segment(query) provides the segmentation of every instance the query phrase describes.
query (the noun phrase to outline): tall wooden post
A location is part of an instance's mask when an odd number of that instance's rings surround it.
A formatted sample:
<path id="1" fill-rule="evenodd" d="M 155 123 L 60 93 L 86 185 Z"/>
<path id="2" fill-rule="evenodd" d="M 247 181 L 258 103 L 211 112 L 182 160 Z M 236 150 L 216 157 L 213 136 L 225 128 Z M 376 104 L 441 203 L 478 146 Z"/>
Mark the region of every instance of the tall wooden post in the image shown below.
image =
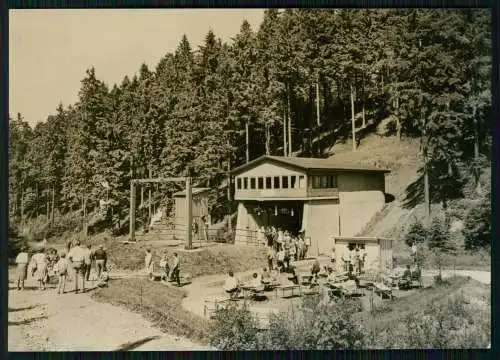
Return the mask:
<path id="1" fill-rule="evenodd" d="M 191 249 L 192 247 L 192 199 L 191 178 L 187 176 L 186 181 L 186 216 L 186 249 Z"/>
<path id="2" fill-rule="evenodd" d="M 135 221 L 136 191 L 135 184 L 133 180 L 132 179 L 130 186 L 130 206 L 129 219 L 130 223 L 129 225 L 130 241 L 135 241 Z"/>

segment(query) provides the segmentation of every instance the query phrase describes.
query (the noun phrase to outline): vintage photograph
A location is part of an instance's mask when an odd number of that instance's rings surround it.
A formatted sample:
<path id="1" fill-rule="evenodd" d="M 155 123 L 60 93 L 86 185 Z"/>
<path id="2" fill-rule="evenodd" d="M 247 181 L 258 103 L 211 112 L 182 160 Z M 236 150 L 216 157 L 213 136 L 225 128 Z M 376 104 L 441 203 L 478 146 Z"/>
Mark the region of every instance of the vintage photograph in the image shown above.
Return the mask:
<path id="1" fill-rule="evenodd" d="M 491 11 L 487 9 L 303 9 L 146 9 L 10 10 L 9 15 L 9 232 L 8 351 L 167 351 L 491 348 L 491 245 L 492 52 Z"/>

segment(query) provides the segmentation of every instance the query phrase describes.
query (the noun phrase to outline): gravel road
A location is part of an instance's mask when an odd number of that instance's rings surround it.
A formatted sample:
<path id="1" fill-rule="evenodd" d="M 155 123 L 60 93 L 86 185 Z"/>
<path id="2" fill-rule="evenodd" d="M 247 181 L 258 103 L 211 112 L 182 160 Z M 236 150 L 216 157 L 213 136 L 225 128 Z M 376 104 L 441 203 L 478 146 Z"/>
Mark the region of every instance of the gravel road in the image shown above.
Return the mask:
<path id="1" fill-rule="evenodd" d="M 29 288 L 24 291 L 9 290 L 8 317 L 8 351 L 111 351 L 124 350 L 159 351 L 210 350 L 202 346 L 194 343 L 187 339 L 163 333 L 154 327 L 140 315 L 132 313 L 122 308 L 92 300 L 88 294 L 79 294 L 69 293 L 62 295 L 58 295 L 53 288 L 41 292 L 33 288 Z M 28 285 L 33 285 L 32 281 L 28 280 Z"/>

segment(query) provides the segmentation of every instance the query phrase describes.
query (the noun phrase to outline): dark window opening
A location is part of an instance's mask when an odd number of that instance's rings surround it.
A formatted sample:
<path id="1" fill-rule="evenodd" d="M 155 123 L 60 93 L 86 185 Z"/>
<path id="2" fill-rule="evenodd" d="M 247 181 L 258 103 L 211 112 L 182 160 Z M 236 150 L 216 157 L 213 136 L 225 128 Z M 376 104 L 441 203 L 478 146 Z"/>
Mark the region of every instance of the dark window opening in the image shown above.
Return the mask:
<path id="1" fill-rule="evenodd" d="M 275 176 L 274 179 L 274 189 L 279 189 L 280 187 L 280 183 L 279 176 Z"/>
<path id="2" fill-rule="evenodd" d="M 243 180 L 243 187 L 244 189 L 248 189 L 248 179 L 246 176 Z"/>
<path id="3" fill-rule="evenodd" d="M 291 176 L 290 179 L 291 180 L 290 183 L 290 187 L 292 188 L 296 188 L 296 176 Z"/>
<path id="4" fill-rule="evenodd" d="M 288 187 L 288 176 L 282 176 L 282 187 L 283 189 L 287 189 Z"/>
<path id="5" fill-rule="evenodd" d="M 250 177 L 250 189 L 255 189 L 256 187 L 256 179 L 252 177 L 251 179 Z"/>
<path id="6" fill-rule="evenodd" d="M 272 187 L 272 178 L 270 177 L 266 177 L 266 189 L 271 189 Z"/>
<path id="7" fill-rule="evenodd" d="M 258 189 L 263 189 L 264 187 L 264 179 L 261 177 L 259 177 L 258 180 Z"/>
<path id="8" fill-rule="evenodd" d="M 237 189 L 241 189 L 242 187 L 242 185 L 241 178 L 237 178 Z"/>

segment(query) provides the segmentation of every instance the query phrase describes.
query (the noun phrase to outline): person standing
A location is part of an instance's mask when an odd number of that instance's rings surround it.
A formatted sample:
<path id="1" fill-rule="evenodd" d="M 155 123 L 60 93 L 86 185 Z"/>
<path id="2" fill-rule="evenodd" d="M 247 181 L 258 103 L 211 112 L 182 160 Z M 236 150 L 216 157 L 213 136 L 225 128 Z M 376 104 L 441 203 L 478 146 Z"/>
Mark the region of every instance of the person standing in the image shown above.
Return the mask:
<path id="1" fill-rule="evenodd" d="M 85 292 L 85 263 L 86 249 L 82 248 L 79 240 L 77 240 L 74 247 L 70 251 L 67 257 L 71 263 L 71 267 L 75 270 L 75 293 L 79 293 L 79 280 L 81 277 L 82 285 L 82 292 Z"/>
<path id="2" fill-rule="evenodd" d="M 267 259 L 268 257 L 268 266 L 270 270 L 273 270 L 273 266 L 275 259 L 276 255 L 276 251 L 272 246 L 268 246 Z"/>
<path id="3" fill-rule="evenodd" d="M 46 289 L 45 285 L 48 277 L 48 260 L 43 248 L 32 257 L 33 267 L 33 275 L 37 281 L 39 285 L 39 290 L 44 290 Z"/>
<path id="4" fill-rule="evenodd" d="M 99 245 L 98 249 L 95 251 L 94 256 L 97 272 L 97 279 L 100 279 L 101 275 L 101 273 L 105 271 L 106 267 L 107 258 L 107 254 L 103 247 L 103 245 Z"/>
<path id="5" fill-rule="evenodd" d="M 93 252 L 91 246 L 91 244 L 88 244 L 86 249 L 85 250 L 85 256 L 84 260 L 85 266 L 85 279 L 87 282 L 90 281 L 90 275 L 91 267 L 93 260 Z"/>
<path id="6" fill-rule="evenodd" d="M 69 264 L 67 259 L 66 258 L 66 253 L 62 252 L 58 261 L 55 266 L 56 273 L 58 274 L 58 284 L 57 293 L 60 294 L 64 294 L 65 293 L 65 289 L 67 278 Z"/>
<path id="7" fill-rule="evenodd" d="M 20 252 L 17 256 L 15 261 L 17 265 L 16 274 L 17 286 L 17 290 L 24 290 L 24 283 L 27 278 L 27 271 L 29 260 L 29 255 L 26 248 L 24 247 L 23 247 Z"/>
<path id="8" fill-rule="evenodd" d="M 160 266 L 164 271 L 164 276 L 168 282 L 169 279 L 169 276 L 170 270 L 168 262 L 168 257 L 166 252 L 164 252 L 163 255 L 162 259 L 161 259 L 159 264 Z"/>
<path id="9" fill-rule="evenodd" d="M 145 263 L 145 273 L 149 275 L 152 271 L 153 262 L 152 261 L 152 254 L 150 249 L 148 249 L 146 250 Z"/>
<path id="10" fill-rule="evenodd" d="M 180 287 L 180 266 L 178 254 L 175 251 L 172 265 L 172 269 L 171 274 L 172 272 L 171 278 L 175 281 L 176 281 L 178 286 Z"/>

